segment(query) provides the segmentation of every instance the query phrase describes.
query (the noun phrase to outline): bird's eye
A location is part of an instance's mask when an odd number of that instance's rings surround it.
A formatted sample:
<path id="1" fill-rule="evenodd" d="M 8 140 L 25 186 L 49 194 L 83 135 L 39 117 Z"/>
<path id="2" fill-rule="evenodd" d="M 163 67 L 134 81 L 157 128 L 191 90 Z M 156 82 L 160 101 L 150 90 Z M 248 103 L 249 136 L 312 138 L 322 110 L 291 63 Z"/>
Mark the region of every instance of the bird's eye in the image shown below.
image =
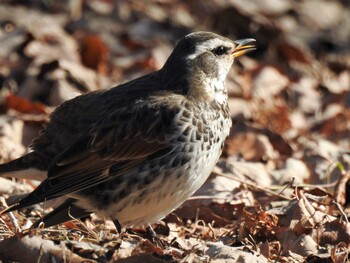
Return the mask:
<path id="1" fill-rule="evenodd" d="M 212 51 L 215 55 L 220 56 L 228 53 L 229 48 L 224 46 L 219 46 L 215 48 Z"/>

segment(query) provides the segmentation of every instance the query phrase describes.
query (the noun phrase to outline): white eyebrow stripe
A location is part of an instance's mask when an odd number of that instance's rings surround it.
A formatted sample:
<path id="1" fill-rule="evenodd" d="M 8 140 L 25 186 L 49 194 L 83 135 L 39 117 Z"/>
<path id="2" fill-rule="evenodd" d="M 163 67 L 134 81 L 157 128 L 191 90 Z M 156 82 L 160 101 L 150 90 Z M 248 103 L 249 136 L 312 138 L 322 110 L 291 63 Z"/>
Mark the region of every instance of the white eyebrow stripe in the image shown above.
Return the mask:
<path id="1" fill-rule="evenodd" d="M 195 52 L 187 57 L 191 60 L 192 60 L 196 58 L 199 55 L 208 50 L 211 50 L 220 45 L 231 46 L 232 44 L 216 38 L 212 39 L 210 39 L 204 42 L 197 46 Z"/>

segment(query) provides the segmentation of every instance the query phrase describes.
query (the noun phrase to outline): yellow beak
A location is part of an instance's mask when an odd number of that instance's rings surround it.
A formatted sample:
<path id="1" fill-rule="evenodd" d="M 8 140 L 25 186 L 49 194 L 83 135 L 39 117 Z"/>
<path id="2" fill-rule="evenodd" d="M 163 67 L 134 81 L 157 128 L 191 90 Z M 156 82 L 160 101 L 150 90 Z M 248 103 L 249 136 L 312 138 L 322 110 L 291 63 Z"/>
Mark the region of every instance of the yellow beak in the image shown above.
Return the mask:
<path id="1" fill-rule="evenodd" d="M 237 46 L 232 50 L 230 54 L 235 58 L 240 56 L 248 52 L 252 51 L 256 49 L 255 46 L 254 42 L 256 42 L 256 40 L 254 39 L 248 38 L 250 39 L 242 39 L 234 41 L 233 41 Z"/>

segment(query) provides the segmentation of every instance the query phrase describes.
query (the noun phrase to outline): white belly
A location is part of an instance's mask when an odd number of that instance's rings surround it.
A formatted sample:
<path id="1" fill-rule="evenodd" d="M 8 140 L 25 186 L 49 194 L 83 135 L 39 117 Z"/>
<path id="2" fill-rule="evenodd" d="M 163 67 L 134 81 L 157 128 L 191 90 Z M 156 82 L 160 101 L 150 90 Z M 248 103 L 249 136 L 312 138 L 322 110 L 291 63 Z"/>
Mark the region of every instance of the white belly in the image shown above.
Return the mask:
<path id="1" fill-rule="evenodd" d="M 108 210 L 106 216 L 119 221 L 122 226 L 140 226 L 153 223 L 163 218 L 172 211 L 178 207 L 203 185 L 209 176 L 221 154 L 221 146 L 222 141 L 213 145 L 210 151 L 198 152 L 197 158 L 193 158 L 188 167 L 178 171 L 170 172 L 159 171 L 159 177 L 147 187 L 147 193 L 140 198 L 139 197 L 144 189 L 132 191 L 127 198 L 122 199 L 121 201 L 112 205 Z"/>

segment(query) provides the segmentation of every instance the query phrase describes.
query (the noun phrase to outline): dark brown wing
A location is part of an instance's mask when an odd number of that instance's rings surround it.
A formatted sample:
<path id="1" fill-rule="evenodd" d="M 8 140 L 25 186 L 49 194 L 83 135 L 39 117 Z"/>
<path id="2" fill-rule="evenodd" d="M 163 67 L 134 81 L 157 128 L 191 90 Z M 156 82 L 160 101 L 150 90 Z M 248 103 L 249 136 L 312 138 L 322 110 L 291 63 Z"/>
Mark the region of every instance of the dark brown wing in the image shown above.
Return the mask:
<path id="1" fill-rule="evenodd" d="M 30 194 L 8 210 L 8 211 L 17 209 L 79 191 L 86 189 L 107 181 L 130 170 L 151 159 L 169 154 L 173 149 L 168 142 L 176 128 L 171 126 L 177 109 L 171 110 L 163 105 L 159 107 L 156 104 L 149 108 L 148 104 L 141 104 L 131 108 L 126 108 L 109 115 L 109 116 L 100 122 L 95 124 L 90 134 L 82 137 L 79 140 L 57 156 L 52 162 L 49 167 L 48 174 L 48 178 L 44 181 Z"/>
<path id="2" fill-rule="evenodd" d="M 55 158 L 83 136 L 87 134 L 93 124 L 103 119 L 110 118 L 117 115 L 109 114 L 118 108 L 122 109 L 128 107 L 132 111 L 132 105 L 138 100 L 143 100 L 148 96 L 159 92 L 164 86 L 162 83 L 162 77 L 156 72 L 150 74 L 110 89 L 91 92 L 76 97 L 61 104 L 50 116 L 51 122 L 43 128 L 40 134 L 31 144 L 31 148 L 38 157 L 28 163 L 29 167 L 34 167 L 41 170 L 48 170 L 49 166 Z"/>

